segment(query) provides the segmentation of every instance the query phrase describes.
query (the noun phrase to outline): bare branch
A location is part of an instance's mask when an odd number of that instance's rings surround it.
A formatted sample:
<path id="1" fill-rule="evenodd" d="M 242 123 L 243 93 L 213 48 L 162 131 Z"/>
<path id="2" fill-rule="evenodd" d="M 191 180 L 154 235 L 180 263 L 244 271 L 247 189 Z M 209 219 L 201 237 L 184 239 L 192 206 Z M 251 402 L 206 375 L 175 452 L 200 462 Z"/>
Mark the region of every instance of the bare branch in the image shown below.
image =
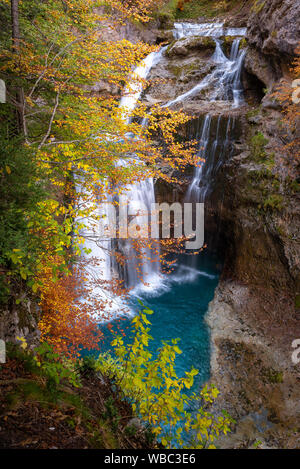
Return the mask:
<path id="1" fill-rule="evenodd" d="M 51 131 L 54 118 L 59 104 L 59 99 L 60 91 L 57 91 L 55 103 L 51 116 L 49 123 L 48 129 L 46 133 L 38 147 L 39 150 L 44 144 L 48 138 L 50 134 Z"/>

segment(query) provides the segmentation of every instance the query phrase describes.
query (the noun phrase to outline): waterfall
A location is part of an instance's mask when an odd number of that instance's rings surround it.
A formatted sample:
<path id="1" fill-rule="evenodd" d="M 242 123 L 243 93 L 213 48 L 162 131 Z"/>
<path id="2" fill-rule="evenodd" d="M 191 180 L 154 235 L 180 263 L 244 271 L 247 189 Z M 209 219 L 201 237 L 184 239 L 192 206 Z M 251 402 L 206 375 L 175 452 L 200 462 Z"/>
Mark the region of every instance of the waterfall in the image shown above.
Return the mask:
<path id="1" fill-rule="evenodd" d="M 216 44 L 216 48 L 211 60 L 216 63 L 216 68 L 199 83 L 190 90 L 165 104 L 164 107 L 170 107 L 177 103 L 184 101 L 188 98 L 192 97 L 198 94 L 200 90 L 214 88 L 210 96 L 210 101 L 217 101 L 219 100 L 232 101 L 233 107 L 237 107 L 243 103 L 243 94 L 241 82 L 241 72 L 245 54 L 245 50 L 239 50 L 240 38 L 236 38 L 233 42 L 231 49 L 230 58 L 227 58 L 222 49 L 222 43 L 219 39 L 215 39 Z"/>
<path id="2" fill-rule="evenodd" d="M 161 285 L 160 262 L 159 247 L 155 252 L 145 244 L 138 252 L 132 239 L 114 239 L 104 234 L 109 231 L 109 204 L 102 204 L 100 200 L 98 206 L 94 207 L 90 204 L 91 215 L 87 218 L 85 231 L 86 239 L 84 247 L 91 251 L 89 255 L 82 250 L 82 257 L 96 259 L 96 264 L 89 267 L 89 271 L 99 284 L 94 291 L 94 295 L 107 300 L 109 316 L 113 317 L 117 314 L 131 314 L 126 303 L 109 292 L 109 284 L 117 277 L 124 280 L 125 286 L 136 294 L 142 291 L 151 292 Z M 210 60 L 216 64 L 214 70 L 192 89 L 164 105 L 166 108 L 194 96 L 202 89 L 211 88 L 210 102 L 223 100 L 232 107 L 238 107 L 243 101 L 243 94 L 241 82 L 241 73 L 244 56 L 244 52 L 239 49 L 241 37 L 246 32 L 242 29 L 225 29 L 222 23 L 194 25 L 186 23 L 174 23 L 174 36 L 178 38 L 195 35 L 210 36 L 214 38 L 216 45 L 215 51 Z M 224 118 L 220 117 L 216 120 L 210 113 L 204 117 L 199 134 L 199 163 L 195 168 L 193 178 L 185 197 L 185 201 L 201 202 L 205 200 L 210 192 L 213 180 L 227 153 L 230 145 L 230 132 L 234 124 L 234 118 L 228 118 L 226 130 L 224 135 Z M 137 224 L 149 227 L 148 216 L 151 212 L 151 205 L 155 202 L 154 183 L 153 178 L 148 178 L 142 181 L 129 184 L 121 188 L 120 194 L 112 199 L 107 181 L 107 202 L 116 202 L 120 204 L 125 198 L 128 202 L 128 214 L 134 217 Z M 160 52 L 151 52 L 134 71 L 135 80 L 125 91 L 120 101 L 120 108 L 124 121 L 128 123 L 143 90 L 142 80 L 146 79 L 152 67 L 158 63 L 165 48 L 161 48 Z M 229 58 L 225 55 L 220 37 L 227 33 L 238 36 L 233 42 Z M 117 266 L 110 253 L 113 249 L 119 251 L 124 256 L 125 264 Z M 142 164 L 138 157 L 130 155 L 130 157 L 119 159 L 117 166 L 132 164 L 135 160 Z M 84 199 L 92 200 L 91 194 L 85 194 Z M 143 118 L 142 125 L 147 126 L 147 118 Z M 186 272 L 189 278 L 195 273 Z M 212 140 L 212 133 L 215 128 L 215 134 Z M 128 138 L 136 137 L 128 134 Z M 81 183 L 77 183 L 78 191 Z M 97 216 L 100 221 L 95 223 Z M 137 82 L 136 77 L 142 79 Z M 98 235 L 102 230 L 102 236 Z"/>
<path id="3" fill-rule="evenodd" d="M 213 119 L 211 114 L 207 114 L 204 118 L 201 133 L 195 137 L 199 142 L 199 164 L 195 167 L 193 178 L 185 196 L 185 200 L 189 202 L 204 202 L 209 194 L 214 181 L 214 177 L 222 164 L 226 155 L 230 149 L 231 139 L 231 133 L 235 124 L 235 117 L 224 117 L 220 114 L 217 118 L 216 134 L 212 143 L 211 141 L 212 125 Z M 201 83 L 185 94 L 166 104 L 167 107 L 186 98 L 195 93 L 195 90 L 210 84 L 214 86 L 214 90 L 210 97 L 210 101 L 214 101 L 220 99 L 227 101 L 234 107 L 240 106 L 243 101 L 243 89 L 241 81 L 241 73 L 245 52 L 239 50 L 240 38 L 236 38 L 232 44 L 229 60 L 225 55 L 222 49 L 222 43 L 219 39 L 215 39 L 216 45 L 216 49 L 211 59 L 217 63 L 216 69 L 204 79 Z M 221 132 L 221 121 L 225 119 L 226 125 L 225 131 Z"/>
<path id="4" fill-rule="evenodd" d="M 232 149 L 233 133 L 235 126 L 235 117 L 221 115 L 214 117 L 210 113 L 204 116 L 202 127 L 195 134 L 190 136 L 198 141 L 198 151 L 199 163 L 195 168 L 191 183 L 186 193 L 185 198 L 186 202 L 202 203 L 207 199 L 212 189 L 219 170 L 225 161 L 230 155 Z"/>
<path id="5" fill-rule="evenodd" d="M 243 89 L 241 79 L 242 67 L 246 51 L 240 50 L 241 37 L 247 32 L 244 28 L 225 28 L 222 23 L 204 24 L 174 23 L 174 37 L 178 39 L 189 36 L 209 36 L 213 38 L 216 45 L 215 50 L 210 60 L 215 64 L 215 68 L 193 88 L 165 104 L 165 107 L 170 107 L 195 96 L 202 90 L 207 90 L 207 98 L 208 102 L 222 101 L 229 114 L 228 116 L 221 115 L 215 116 L 211 112 L 198 119 L 198 128 L 196 132 L 190 134 L 189 138 L 198 140 L 198 163 L 194 169 L 193 177 L 185 195 L 185 202 L 202 203 L 207 200 L 212 191 L 216 177 L 220 168 L 232 152 L 233 133 L 237 119 L 230 115 L 230 108 L 236 108 L 243 104 Z M 238 36 L 233 40 L 229 56 L 225 55 L 221 36 Z M 196 263 L 195 256 L 186 261 L 189 265 L 183 267 L 190 269 L 192 279 L 196 277 Z M 179 266 L 180 276 L 182 276 L 183 266 Z"/>
<path id="6" fill-rule="evenodd" d="M 186 198 L 187 201 L 198 202 L 203 202 L 203 199 L 199 185 L 199 182 L 203 171 L 204 163 L 204 159 L 206 155 L 209 141 L 211 122 L 212 120 L 211 115 L 207 114 L 204 119 L 200 139 L 198 135 L 195 137 L 199 139 L 199 150 L 198 152 L 199 162 L 194 171 L 194 176 L 190 186 L 187 191 Z"/>
<path id="7" fill-rule="evenodd" d="M 139 253 L 130 238 L 117 241 L 118 248 L 122 253 L 126 260 L 125 265 L 121 274 L 125 282 L 126 288 L 134 289 L 135 294 L 141 290 L 148 291 L 155 290 L 160 283 L 160 263 L 159 248 L 151 248 L 142 246 Z M 152 177 L 133 184 L 129 184 L 122 188 L 122 193 L 119 198 L 120 203 L 125 197 L 128 201 L 128 215 L 135 215 L 135 219 L 141 227 L 149 227 L 149 220 L 148 216 L 151 212 L 151 206 L 155 203 L 154 182 Z M 129 122 L 130 114 L 134 109 L 139 99 L 143 89 L 142 84 L 138 83 L 133 89 L 133 93 L 126 89 L 124 95 L 121 99 L 120 106 L 127 114 L 126 122 Z M 147 56 L 142 63 L 133 73 L 142 79 L 146 79 L 152 67 L 158 63 L 166 47 L 162 47 L 159 52 L 154 52 Z M 145 128 L 148 121 L 145 116 L 141 124 Z M 126 164 L 124 160 L 119 164 Z M 148 232 L 144 234 L 148 237 Z M 127 97 L 126 93 L 130 93 Z"/>
<path id="8" fill-rule="evenodd" d="M 143 90 L 143 84 L 140 80 L 136 83 L 132 84 L 125 88 L 123 95 L 120 101 L 120 108 L 124 110 L 124 118 L 128 123 L 130 118 L 130 114 L 134 109 L 139 99 Z M 158 52 L 153 52 L 148 55 L 135 70 L 132 75 L 140 79 L 145 80 L 150 72 L 151 68 L 157 64 L 161 58 L 165 48 L 161 48 Z"/>
<path id="9" fill-rule="evenodd" d="M 246 32 L 246 28 L 228 28 L 224 27 L 224 23 L 203 23 L 199 24 L 187 23 L 175 23 L 173 33 L 175 39 L 180 39 L 192 36 L 216 37 L 227 36 L 245 36 Z"/>
<path id="10" fill-rule="evenodd" d="M 85 203 L 85 208 L 89 211 L 89 215 L 83 220 L 78 217 L 76 221 L 79 225 L 84 222 L 85 228 L 80 231 L 85 240 L 81 253 L 82 259 L 94 261 L 87 263 L 86 271 L 95 284 L 93 291 L 87 303 L 97 302 L 97 297 L 105 306 L 104 311 L 96 317 L 100 320 L 112 319 L 122 314 L 130 315 L 131 312 L 125 301 L 111 293 L 111 282 L 121 274 L 119 267 L 111 254 L 116 248 L 120 250 L 126 259 L 125 267 L 122 276 L 127 288 L 134 288 L 142 285 L 146 289 L 146 285 L 142 284 L 141 279 L 149 284 L 149 288 L 159 284 L 160 275 L 159 253 L 144 247 L 138 255 L 131 240 L 116 240 L 111 237 L 109 224 L 113 217 L 110 204 L 114 201 L 120 203 L 125 197 L 128 202 L 128 213 L 134 215 L 142 226 L 145 220 L 142 215 L 136 216 L 145 209 L 150 213 L 151 204 L 155 202 L 154 189 L 154 183 L 152 177 L 148 179 L 123 187 L 120 196 L 112 199 L 109 182 L 105 181 L 107 188 L 105 201 L 101 200 L 95 206 L 93 194 L 85 191 L 84 196 L 80 198 L 79 204 Z M 158 52 L 151 52 L 133 72 L 134 82 L 125 89 L 119 105 L 124 121 L 128 124 L 130 120 L 130 116 L 136 105 L 143 90 L 142 80 L 146 79 L 151 69 L 160 59 L 165 48 L 161 48 Z M 132 163 L 134 156 L 118 160 L 116 167 Z M 80 179 L 76 183 L 77 193 L 81 193 Z M 128 138 L 135 137 L 128 134 Z"/>

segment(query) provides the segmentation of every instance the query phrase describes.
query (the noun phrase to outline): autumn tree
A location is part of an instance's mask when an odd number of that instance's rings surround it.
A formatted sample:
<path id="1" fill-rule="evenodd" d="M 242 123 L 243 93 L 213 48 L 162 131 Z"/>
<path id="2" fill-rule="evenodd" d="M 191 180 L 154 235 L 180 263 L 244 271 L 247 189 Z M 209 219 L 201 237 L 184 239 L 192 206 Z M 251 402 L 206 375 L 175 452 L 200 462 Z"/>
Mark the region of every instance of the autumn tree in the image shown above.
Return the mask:
<path id="1" fill-rule="evenodd" d="M 42 298 L 42 309 L 46 311 L 45 330 L 49 330 L 49 315 L 60 315 L 62 323 L 67 312 L 61 291 L 72 277 L 74 283 L 88 275 L 88 270 L 79 259 L 82 253 L 89 254 L 84 245 L 84 233 L 87 223 L 98 223 L 96 209 L 98 204 L 107 200 L 110 191 L 114 196 L 128 185 L 153 176 L 169 179 L 161 169 L 163 161 L 173 168 L 194 162 L 194 156 L 187 146 L 176 141 L 175 134 L 177 127 L 189 119 L 184 114 L 155 106 L 151 111 L 141 104 L 134 112 L 134 118 L 129 121 L 119 106 L 119 95 L 125 88 L 129 94 L 139 78 L 132 75 L 132 71 L 146 55 L 157 48 L 143 43 L 133 44 L 126 40 L 108 41 L 103 33 L 108 20 L 114 29 L 130 18 L 142 22 L 149 20 L 149 11 L 159 3 L 155 1 L 139 2 L 109 0 L 105 10 L 102 2 L 87 0 L 41 3 L 34 0 L 12 1 L 10 9 L 7 1 L 1 0 L 1 16 L 11 20 L 12 28 L 6 27 L 2 33 L 1 73 L 7 84 L 8 92 L 8 104 L 1 117 L 2 132 L 10 139 L 22 133 L 20 144 L 25 154 L 29 151 L 35 170 L 27 183 L 32 187 L 40 186 L 45 192 L 34 204 L 21 208 L 17 215 L 22 218 L 28 241 L 7 248 L 3 260 L 11 286 L 18 277 Z M 94 95 L 90 90 L 100 79 L 119 92 Z M 71 293 L 72 289 L 66 287 L 72 315 L 79 321 L 80 308 L 74 307 L 77 300 Z M 3 178 L 16 173 L 15 162 L 11 166 L 4 157 L 2 171 Z M 112 289 L 120 295 L 126 295 L 126 290 L 119 285 L 108 286 L 104 281 L 102 290 Z M 96 311 L 104 311 L 107 300 L 102 295 L 94 305 Z M 85 313 L 91 309 L 90 301 L 79 305 Z M 149 127 L 145 128 L 140 123 L 146 115 Z M 152 142 L 154 134 L 161 136 L 154 147 Z M 19 121 L 17 133 L 14 116 L 16 109 Z M 118 165 L 120 158 L 126 159 L 127 165 Z M 77 267 L 84 269 L 81 273 L 74 275 Z M 61 335 L 61 330 L 53 328 L 56 336 Z M 70 326 L 69 332 L 72 336 L 71 321 L 65 317 Z M 139 158 L 126 158 L 137 154 Z M 132 134 L 139 138 L 127 138 Z M 52 287 L 54 281 L 59 287 Z"/>

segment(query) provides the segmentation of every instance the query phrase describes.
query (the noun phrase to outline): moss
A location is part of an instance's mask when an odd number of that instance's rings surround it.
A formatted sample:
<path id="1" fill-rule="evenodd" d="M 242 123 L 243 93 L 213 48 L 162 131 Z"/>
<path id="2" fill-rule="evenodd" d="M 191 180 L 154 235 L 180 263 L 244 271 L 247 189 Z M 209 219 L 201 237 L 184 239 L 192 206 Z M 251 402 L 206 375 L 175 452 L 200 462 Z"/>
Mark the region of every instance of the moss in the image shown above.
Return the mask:
<path id="1" fill-rule="evenodd" d="M 215 42 L 212 38 L 208 37 L 202 37 L 200 41 L 199 38 L 197 38 L 195 39 L 194 44 L 195 47 L 200 47 L 205 49 L 208 48 L 215 49 Z"/>
<path id="2" fill-rule="evenodd" d="M 178 78 L 182 75 L 186 77 L 191 73 L 197 70 L 199 70 L 199 62 L 195 61 L 194 62 L 186 64 L 187 65 L 180 65 L 170 64 L 169 63 L 168 68 L 175 77 Z"/>
<path id="3" fill-rule="evenodd" d="M 177 1 L 179 0 L 170 0 L 170 1 L 164 4 L 158 11 L 154 13 L 154 18 L 158 19 L 160 29 L 166 29 L 170 27 L 171 26 L 172 28 L 175 19 L 175 15 L 177 6 Z"/>
<path id="4" fill-rule="evenodd" d="M 248 45 L 247 40 L 246 38 L 242 38 L 239 45 L 239 49 L 242 50 L 240 49 L 245 49 L 247 46 Z"/>
<path id="5" fill-rule="evenodd" d="M 298 310 L 300 307 L 300 295 L 296 295 L 295 300 L 295 306 Z"/>
<path id="6" fill-rule="evenodd" d="M 279 384 L 283 382 L 283 372 L 274 370 L 273 368 L 264 368 L 263 371 L 263 375 L 268 383 L 275 384 Z"/>
<path id="7" fill-rule="evenodd" d="M 182 2 L 182 7 L 177 9 L 175 15 L 177 19 L 195 19 L 199 17 L 211 18 L 218 15 L 221 15 L 240 4 L 240 0 L 229 0 L 221 2 L 217 0 L 190 0 L 189 2 L 185 3 Z"/>
<path id="8" fill-rule="evenodd" d="M 261 106 L 258 107 L 253 109 L 252 109 L 246 113 L 246 118 L 249 119 L 256 116 L 260 114 L 261 110 Z"/>
<path id="9" fill-rule="evenodd" d="M 179 78 L 180 77 L 182 72 L 182 68 L 179 66 L 173 65 L 169 65 L 169 67 L 168 67 L 172 74 L 177 78 Z"/>
<path id="10" fill-rule="evenodd" d="M 289 183 L 289 187 L 292 193 L 296 193 L 300 192 L 300 185 L 298 181 L 296 180 L 294 180 Z"/>
<path id="11" fill-rule="evenodd" d="M 257 14 L 262 10 L 265 4 L 265 0 L 255 0 L 255 2 L 253 6 L 252 7 L 252 11 L 253 11 Z"/>
<path id="12" fill-rule="evenodd" d="M 265 150 L 265 146 L 267 145 L 268 141 L 265 137 L 261 132 L 258 132 L 250 139 L 250 143 L 249 143 L 252 159 L 257 162 L 262 162 L 266 160 L 267 154 Z"/>
<path id="13" fill-rule="evenodd" d="M 263 207 L 265 210 L 269 210 L 268 209 L 273 211 L 276 210 L 281 211 L 283 208 L 283 196 L 282 196 L 279 194 L 272 194 L 265 200 L 263 204 Z"/>
<path id="14" fill-rule="evenodd" d="M 268 170 L 272 170 L 274 168 L 275 164 L 275 153 L 273 152 L 267 156 L 267 161 L 265 162 L 265 166 L 266 166 Z"/>

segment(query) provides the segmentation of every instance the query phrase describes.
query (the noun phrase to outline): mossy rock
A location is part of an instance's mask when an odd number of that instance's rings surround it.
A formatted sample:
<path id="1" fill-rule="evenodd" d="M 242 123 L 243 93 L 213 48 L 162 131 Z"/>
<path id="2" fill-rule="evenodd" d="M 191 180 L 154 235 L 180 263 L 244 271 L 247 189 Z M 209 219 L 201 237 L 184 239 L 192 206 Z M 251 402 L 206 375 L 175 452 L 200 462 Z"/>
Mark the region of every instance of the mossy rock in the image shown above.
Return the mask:
<path id="1" fill-rule="evenodd" d="M 173 42 L 169 46 L 166 51 L 166 55 L 170 57 L 186 55 L 190 52 L 200 51 L 202 52 L 206 52 L 210 55 L 215 49 L 215 42 L 212 38 L 206 37 L 193 36 L 186 38 L 180 39 Z"/>
<path id="2" fill-rule="evenodd" d="M 236 36 L 221 36 L 220 39 L 222 41 L 223 45 L 223 49 L 226 55 L 229 56 L 231 51 L 232 45 L 237 38 Z M 239 50 L 244 49 L 247 47 L 247 42 L 246 38 L 242 38 L 240 41 L 239 46 Z"/>
<path id="3" fill-rule="evenodd" d="M 269 142 L 262 132 L 259 132 L 255 133 L 251 138 L 249 144 L 251 155 L 253 161 L 261 163 L 265 161 L 267 156 L 267 154 L 265 150 L 265 147 L 268 143 Z"/>
<path id="4" fill-rule="evenodd" d="M 264 201 L 263 206 L 264 210 L 268 210 L 275 211 L 275 210 L 280 211 L 283 209 L 283 204 L 284 200 L 282 195 L 278 194 L 272 194 Z"/>

